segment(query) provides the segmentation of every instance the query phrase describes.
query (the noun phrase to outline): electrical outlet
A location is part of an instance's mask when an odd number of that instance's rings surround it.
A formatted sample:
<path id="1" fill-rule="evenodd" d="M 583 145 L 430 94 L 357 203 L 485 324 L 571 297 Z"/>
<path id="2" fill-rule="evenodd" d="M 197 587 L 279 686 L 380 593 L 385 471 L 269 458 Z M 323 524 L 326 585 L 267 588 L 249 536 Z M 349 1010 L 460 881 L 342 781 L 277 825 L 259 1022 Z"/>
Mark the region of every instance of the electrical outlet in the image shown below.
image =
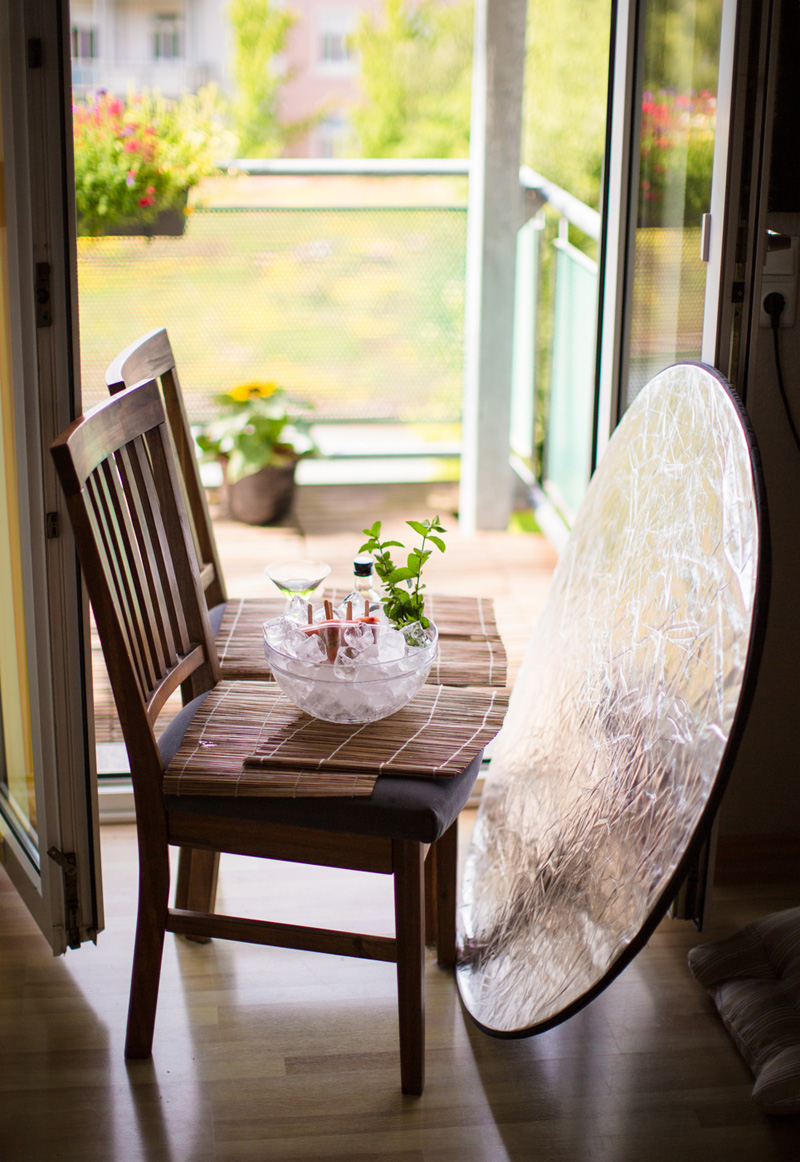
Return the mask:
<path id="1" fill-rule="evenodd" d="M 790 249 L 768 251 L 763 271 L 761 286 L 761 302 L 759 322 L 760 327 L 771 327 L 771 320 L 763 305 L 769 293 L 778 292 L 785 298 L 785 306 L 780 318 L 779 327 L 784 328 L 791 327 L 795 324 L 797 291 L 798 265 L 800 258 L 800 238 L 792 237 Z"/>

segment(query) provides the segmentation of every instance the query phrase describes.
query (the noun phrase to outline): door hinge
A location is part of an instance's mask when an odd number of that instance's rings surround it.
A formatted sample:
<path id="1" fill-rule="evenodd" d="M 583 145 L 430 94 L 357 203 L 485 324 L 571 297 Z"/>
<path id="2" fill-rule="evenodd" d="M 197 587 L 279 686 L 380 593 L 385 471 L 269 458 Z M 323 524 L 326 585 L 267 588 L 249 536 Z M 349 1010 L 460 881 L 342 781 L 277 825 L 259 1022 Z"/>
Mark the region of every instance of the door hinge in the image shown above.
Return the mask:
<path id="1" fill-rule="evenodd" d="M 42 67 L 43 63 L 43 42 L 41 38 L 30 38 L 27 42 L 27 63 L 29 69 L 37 69 Z"/>
<path id="2" fill-rule="evenodd" d="M 60 533 L 60 521 L 58 512 L 53 511 L 46 513 L 46 523 L 45 530 L 47 539 L 55 539 L 59 537 Z"/>
<path id="3" fill-rule="evenodd" d="M 52 321 L 50 305 L 51 303 L 51 290 L 50 279 L 51 271 L 50 264 L 46 262 L 37 262 L 35 268 L 35 287 L 36 321 L 37 328 L 51 327 Z"/>
<path id="4" fill-rule="evenodd" d="M 79 913 L 78 876 L 76 857 L 74 853 L 63 853 L 53 845 L 46 854 L 61 868 L 63 874 L 65 910 L 66 914 L 66 938 L 68 946 L 72 949 L 78 949 L 81 944 L 78 919 Z"/>

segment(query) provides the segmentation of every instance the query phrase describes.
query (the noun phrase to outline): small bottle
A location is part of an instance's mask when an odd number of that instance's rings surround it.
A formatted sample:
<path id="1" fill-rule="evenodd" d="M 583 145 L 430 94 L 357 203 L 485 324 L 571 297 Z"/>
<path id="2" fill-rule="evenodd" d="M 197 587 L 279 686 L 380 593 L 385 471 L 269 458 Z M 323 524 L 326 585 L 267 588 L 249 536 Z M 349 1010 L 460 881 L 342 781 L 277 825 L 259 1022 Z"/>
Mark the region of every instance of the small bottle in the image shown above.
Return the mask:
<path id="1" fill-rule="evenodd" d="M 353 564 L 353 591 L 345 598 L 345 602 L 352 602 L 354 614 L 358 616 L 363 616 L 366 601 L 369 605 L 370 611 L 381 607 L 381 596 L 374 587 L 373 574 L 374 561 L 371 554 L 363 553 L 355 557 Z"/>

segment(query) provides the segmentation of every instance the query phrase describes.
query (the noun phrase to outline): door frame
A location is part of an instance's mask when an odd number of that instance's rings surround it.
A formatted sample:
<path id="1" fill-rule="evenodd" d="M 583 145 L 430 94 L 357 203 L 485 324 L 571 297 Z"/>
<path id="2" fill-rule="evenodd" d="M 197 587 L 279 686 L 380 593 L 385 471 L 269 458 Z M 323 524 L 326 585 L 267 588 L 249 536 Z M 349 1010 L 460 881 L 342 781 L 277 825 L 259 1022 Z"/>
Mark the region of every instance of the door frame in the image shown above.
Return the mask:
<path id="1" fill-rule="evenodd" d="M 67 0 L 11 0 L 0 9 L 0 79 L 2 87 L 5 188 L 8 248 L 10 337 L 18 493 L 23 500 L 19 506 L 38 851 L 32 851 L 6 816 L 0 811 L 1 853 L 5 869 L 55 954 L 95 937 L 103 924 L 99 866 L 99 839 L 88 648 L 88 606 L 83 590 L 68 518 L 49 454 L 49 444 L 79 411 L 79 387 L 74 182 L 71 148 L 71 95 L 69 49 L 69 9 Z"/>

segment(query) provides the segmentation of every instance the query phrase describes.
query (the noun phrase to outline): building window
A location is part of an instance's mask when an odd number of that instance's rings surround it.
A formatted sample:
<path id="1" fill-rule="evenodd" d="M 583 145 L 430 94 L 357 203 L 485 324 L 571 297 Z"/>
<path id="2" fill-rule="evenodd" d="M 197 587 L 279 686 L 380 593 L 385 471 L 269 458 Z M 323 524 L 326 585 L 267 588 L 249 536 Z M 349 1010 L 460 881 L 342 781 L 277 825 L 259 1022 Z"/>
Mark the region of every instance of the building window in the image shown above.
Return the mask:
<path id="1" fill-rule="evenodd" d="M 181 59 L 183 55 L 182 34 L 181 22 L 176 14 L 164 14 L 156 16 L 154 24 L 153 45 L 153 56 L 155 60 L 174 60 Z"/>
<path id="2" fill-rule="evenodd" d="M 319 124 L 313 136 L 314 140 L 313 155 L 323 158 L 334 159 L 346 156 L 350 129 L 349 123 L 346 118 L 339 114 L 333 114 Z"/>
<path id="3" fill-rule="evenodd" d="M 350 9 L 330 8 L 319 11 L 317 15 L 317 64 L 319 72 L 350 76 L 357 68 L 357 62 L 352 40 L 352 36 L 356 21 L 356 13 Z"/>
<path id="4" fill-rule="evenodd" d="M 71 53 L 73 60 L 91 60 L 97 58 L 97 32 L 94 26 L 80 26 L 76 25 L 71 27 Z"/>
<path id="5" fill-rule="evenodd" d="M 321 34 L 321 62 L 337 64 L 348 61 L 351 55 L 348 35 L 340 31 L 326 31 Z"/>

